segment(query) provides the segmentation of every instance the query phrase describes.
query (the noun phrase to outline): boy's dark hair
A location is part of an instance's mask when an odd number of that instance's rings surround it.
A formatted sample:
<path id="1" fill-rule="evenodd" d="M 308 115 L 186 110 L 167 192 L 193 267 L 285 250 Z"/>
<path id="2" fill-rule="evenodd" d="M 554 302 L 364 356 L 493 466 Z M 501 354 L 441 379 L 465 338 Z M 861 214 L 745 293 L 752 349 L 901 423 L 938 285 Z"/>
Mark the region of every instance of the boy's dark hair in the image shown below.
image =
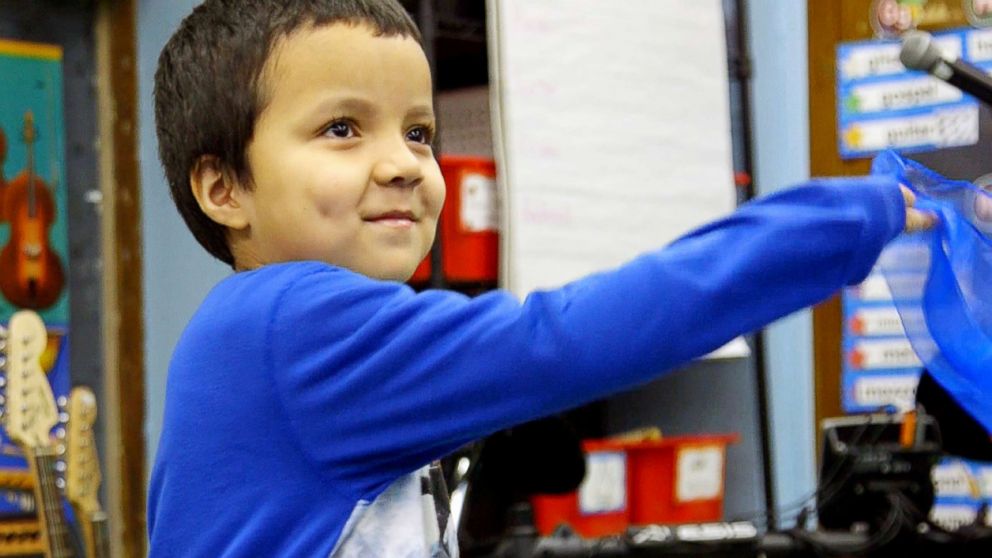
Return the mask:
<path id="1" fill-rule="evenodd" d="M 200 210 L 190 188 L 190 171 L 201 156 L 212 155 L 217 157 L 225 171 L 233 173 L 248 188 L 251 182 L 245 151 L 253 135 L 255 123 L 266 102 L 262 72 L 275 42 L 308 25 L 322 26 L 335 23 L 366 24 L 383 36 L 402 36 L 421 41 L 417 26 L 397 0 L 206 0 L 185 18 L 160 55 L 154 83 L 155 122 L 160 156 L 175 204 L 196 239 L 213 255 L 233 267 L 233 257 L 227 242 L 225 227 L 213 221 Z"/>

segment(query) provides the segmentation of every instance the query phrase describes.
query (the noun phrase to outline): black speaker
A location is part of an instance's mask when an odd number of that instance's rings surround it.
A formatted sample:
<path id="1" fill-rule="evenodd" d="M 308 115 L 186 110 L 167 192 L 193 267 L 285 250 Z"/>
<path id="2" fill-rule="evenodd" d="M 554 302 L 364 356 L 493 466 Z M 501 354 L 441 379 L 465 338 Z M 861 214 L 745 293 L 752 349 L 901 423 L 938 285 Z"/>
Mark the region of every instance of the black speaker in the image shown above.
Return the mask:
<path id="1" fill-rule="evenodd" d="M 929 473 L 940 457 L 941 447 L 940 432 L 933 418 L 924 414 L 916 414 L 914 422 L 905 424 L 902 415 L 872 414 L 826 419 L 822 423 L 823 449 L 817 498 L 819 524 L 826 529 L 848 529 L 857 522 L 876 527 L 889 516 L 895 501 L 902 507 L 901 512 L 914 521 L 924 521 L 934 502 L 934 488 Z"/>

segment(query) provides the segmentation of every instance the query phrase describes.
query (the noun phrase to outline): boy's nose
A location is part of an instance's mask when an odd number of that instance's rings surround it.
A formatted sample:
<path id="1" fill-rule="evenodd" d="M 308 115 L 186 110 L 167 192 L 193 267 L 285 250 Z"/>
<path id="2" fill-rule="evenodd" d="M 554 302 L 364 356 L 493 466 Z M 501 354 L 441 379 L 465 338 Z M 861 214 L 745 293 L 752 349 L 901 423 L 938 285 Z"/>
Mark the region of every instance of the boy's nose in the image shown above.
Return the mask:
<path id="1" fill-rule="evenodd" d="M 417 157 L 404 142 L 390 149 L 385 150 L 377 162 L 373 172 L 373 178 L 376 183 L 385 186 L 416 186 L 420 184 L 423 178 L 421 163 Z"/>

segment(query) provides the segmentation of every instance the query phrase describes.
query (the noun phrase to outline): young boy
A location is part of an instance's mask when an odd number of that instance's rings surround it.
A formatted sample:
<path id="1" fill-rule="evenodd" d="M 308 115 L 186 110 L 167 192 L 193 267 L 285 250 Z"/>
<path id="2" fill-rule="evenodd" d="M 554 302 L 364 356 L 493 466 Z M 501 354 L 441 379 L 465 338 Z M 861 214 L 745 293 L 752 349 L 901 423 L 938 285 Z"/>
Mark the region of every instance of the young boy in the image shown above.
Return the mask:
<path id="1" fill-rule="evenodd" d="M 457 551 L 434 461 L 475 438 L 635 386 L 864 277 L 886 243 L 903 229 L 925 225 L 927 219 L 909 208 L 894 180 L 871 178 L 815 182 L 751 204 L 728 217 L 620 267 L 520 301 L 500 290 L 472 299 L 450 292 L 414 292 L 403 284 L 430 248 L 445 190 L 431 146 L 434 125 L 431 79 L 415 26 L 395 0 L 208 0 L 188 17 L 163 50 L 155 80 L 156 121 L 162 159 L 177 207 L 202 246 L 237 271 L 213 288 L 179 340 L 170 367 L 163 431 L 151 480 L 148 516 L 152 557 L 314 556 L 397 557 L 455 556 Z"/>

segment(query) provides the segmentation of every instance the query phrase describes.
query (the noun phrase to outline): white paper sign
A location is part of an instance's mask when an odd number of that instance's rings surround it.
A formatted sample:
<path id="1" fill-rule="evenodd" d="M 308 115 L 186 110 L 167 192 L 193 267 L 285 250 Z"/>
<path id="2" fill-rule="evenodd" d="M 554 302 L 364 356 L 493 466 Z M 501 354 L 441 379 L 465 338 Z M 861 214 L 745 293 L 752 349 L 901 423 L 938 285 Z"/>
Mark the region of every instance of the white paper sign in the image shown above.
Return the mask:
<path id="1" fill-rule="evenodd" d="M 721 446 L 699 446 L 680 449 L 677 454 L 676 473 L 676 501 L 685 502 L 699 500 L 713 500 L 721 497 L 723 493 L 723 477 L 725 449 Z"/>
<path id="2" fill-rule="evenodd" d="M 470 173 L 463 176 L 460 187 L 460 209 L 461 227 L 466 232 L 498 231 L 499 219 L 496 186 L 496 182 L 492 177 Z"/>
<path id="3" fill-rule="evenodd" d="M 978 475 L 980 486 L 981 494 L 984 499 L 992 499 L 992 465 L 983 465 L 979 467 Z"/>
<path id="4" fill-rule="evenodd" d="M 626 505 L 626 455 L 622 452 L 590 452 L 586 458 L 586 475 L 578 490 L 579 510 L 581 514 L 596 514 L 624 510 Z"/>
<path id="5" fill-rule="evenodd" d="M 973 478 L 969 467 L 960 461 L 952 461 L 939 464 L 931 470 L 931 479 L 934 485 L 936 497 L 953 497 L 976 498 L 980 497 L 980 492 L 977 481 Z"/>
<path id="6" fill-rule="evenodd" d="M 938 502 L 931 508 L 929 516 L 930 520 L 944 528 L 952 531 L 974 523 L 978 512 L 977 506 L 973 506 L 968 504 L 955 504 Z"/>
<path id="7" fill-rule="evenodd" d="M 913 372 L 906 374 L 899 374 L 858 377 L 854 383 L 853 402 L 857 405 L 867 407 L 877 407 L 887 405 L 892 405 L 902 410 L 914 409 L 916 388 L 919 381 L 919 373 Z"/>

